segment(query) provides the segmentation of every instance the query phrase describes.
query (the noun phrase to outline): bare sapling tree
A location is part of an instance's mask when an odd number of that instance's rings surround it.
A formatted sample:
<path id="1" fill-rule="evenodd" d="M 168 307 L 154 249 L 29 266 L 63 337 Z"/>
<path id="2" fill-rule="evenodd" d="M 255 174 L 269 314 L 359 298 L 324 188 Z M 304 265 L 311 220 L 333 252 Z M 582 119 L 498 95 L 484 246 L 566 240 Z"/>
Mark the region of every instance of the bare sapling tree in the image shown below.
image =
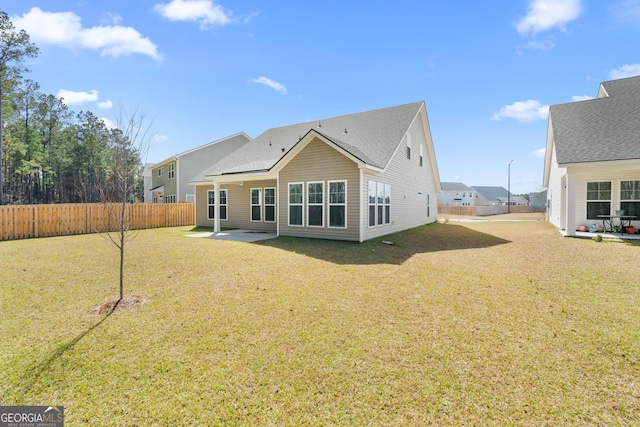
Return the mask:
<path id="1" fill-rule="evenodd" d="M 132 229 L 131 209 L 127 206 L 134 201 L 135 195 L 136 183 L 141 174 L 143 161 L 146 157 L 152 138 L 151 128 L 154 121 L 148 121 L 144 109 L 138 108 L 129 113 L 121 109 L 115 112 L 115 128 L 110 130 L 109 138 L 110 158 L 108 164 L 108 178 L 106 183 L 100 184 L 99 193 L 105 205 L 108 217 L 108 223 L 102 235 L 119 249 L 120 260 L 119 269 L 119 295 L 118 304 L 124 297 L 124 268 L 126 243 L 135 237 L 138 231 Z"/>

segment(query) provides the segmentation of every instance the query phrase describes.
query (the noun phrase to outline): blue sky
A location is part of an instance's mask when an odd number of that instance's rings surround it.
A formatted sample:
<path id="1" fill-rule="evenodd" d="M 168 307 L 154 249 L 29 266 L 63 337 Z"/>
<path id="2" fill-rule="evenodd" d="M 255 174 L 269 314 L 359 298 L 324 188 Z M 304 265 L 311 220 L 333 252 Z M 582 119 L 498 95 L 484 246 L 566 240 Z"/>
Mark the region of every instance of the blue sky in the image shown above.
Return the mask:
<path id="1" fill-rule="evenodd" d="M 5 0 L 0 8 L 9 14 L 16 27 L 25 28 L 41 51 L 37 59 L 29 60 L 30 78 L 40 83 L 42 91 L 62 96 L 73 111 L 89 110 L 108 120 L 113 120 L 113 108 L 130 110 L 142 106 L 154 120 L 155 137 L 147 161 L 156 162 L 183 151 L 243 131 L 253 138 L 269 128 L 418 101 L 426 102 L 441 181 L 461 181 L 468 185 L 507 185 L 507 168 L 511 159 L 511 190 L 516 193 L 541 190 L 548 106 L 596 96 L 600 81 L 640 74 L 640 0 L 599 0 L 427 1 L 423 0 L 294 2 L 275 0 L 105 0 L 101 2 L 85 0 Z"/>

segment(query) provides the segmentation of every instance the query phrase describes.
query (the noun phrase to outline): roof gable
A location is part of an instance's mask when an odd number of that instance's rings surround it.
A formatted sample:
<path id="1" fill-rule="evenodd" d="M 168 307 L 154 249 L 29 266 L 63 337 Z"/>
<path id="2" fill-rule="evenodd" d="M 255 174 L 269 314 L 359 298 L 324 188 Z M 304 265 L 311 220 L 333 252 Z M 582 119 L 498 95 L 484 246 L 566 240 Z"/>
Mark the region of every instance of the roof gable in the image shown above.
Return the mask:
<path id="1" fill-rule="evenodd" d="M 381 169 L 385 168 L 417 115 L 425 103 L 421 101 L 403 105 L 302 123 L 269 129 L 215 164 L 203 174 L 207 176 L 269 171 L 308 134 L 313 131 L 345 152 L 367 165 Z"/>
<path id="2" fill-rule="evenodd" d="M 558 164 L 562 164 L 640 159 L 640 76 L 606 82 L 602 82 L 599 94 L 605 94 L 602 98 L 550 106 L 549 130 L 553 136 Z"/>

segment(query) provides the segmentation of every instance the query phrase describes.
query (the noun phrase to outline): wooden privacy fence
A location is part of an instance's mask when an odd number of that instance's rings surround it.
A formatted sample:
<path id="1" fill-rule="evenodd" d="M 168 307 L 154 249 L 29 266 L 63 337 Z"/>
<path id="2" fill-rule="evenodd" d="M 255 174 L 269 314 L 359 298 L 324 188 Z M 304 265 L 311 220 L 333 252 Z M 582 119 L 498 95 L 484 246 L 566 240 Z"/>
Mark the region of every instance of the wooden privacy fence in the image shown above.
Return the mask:
<path id="1" fill-rule="evenodd" d="M 445 215 L 481 216 L 488 216 L 492 215 L 505 214 L 509 211 L 512 213 L 541 213 L 546 212 L 546 206 L 511 206 L 509 210 L 506 205 L 482 206 L 462 206 L 438 205 L 438 214 Z"/>
<path id="2" fill-rule="evenodd" d="M 32 205 L 0 206 L 0 240 L 8 240 L 92 233 L 119 230 L 121 204 L 115 203 L 97 204 L 66 204 Z M 126 204 L 125 216 L 130 229 L 140 229 L 195 225 L 195 211 L 193 203 L 154 204 L 147 203 Z"/>

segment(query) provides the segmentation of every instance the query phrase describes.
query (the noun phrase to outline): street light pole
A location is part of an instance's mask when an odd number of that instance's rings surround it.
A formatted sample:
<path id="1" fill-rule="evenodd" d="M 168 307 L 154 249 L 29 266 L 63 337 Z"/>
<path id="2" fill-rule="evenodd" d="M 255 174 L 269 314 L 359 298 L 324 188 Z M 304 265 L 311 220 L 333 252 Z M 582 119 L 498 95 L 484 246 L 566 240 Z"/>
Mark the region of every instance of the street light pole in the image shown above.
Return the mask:
<path id="1" fill-rule="evenodd" d="M 510 169 L 511 163 L 515 160 L 511 160 L 508 165 L 508 200 L 507 204 L 508 208 L 508 213 L 510 213 Z"/>

